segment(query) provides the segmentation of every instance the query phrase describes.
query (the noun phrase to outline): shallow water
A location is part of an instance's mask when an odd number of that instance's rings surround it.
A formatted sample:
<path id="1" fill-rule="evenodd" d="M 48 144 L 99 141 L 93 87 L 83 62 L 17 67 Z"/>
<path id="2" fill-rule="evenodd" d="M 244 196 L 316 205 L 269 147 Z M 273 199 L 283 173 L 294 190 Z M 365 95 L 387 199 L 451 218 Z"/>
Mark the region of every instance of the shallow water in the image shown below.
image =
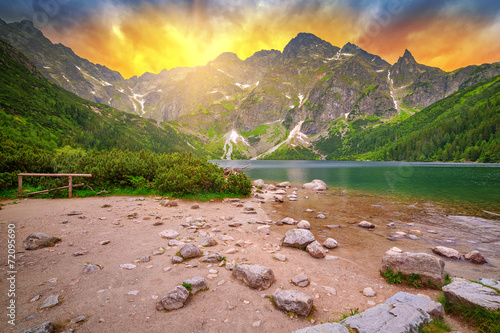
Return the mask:
<path id="1" fill-rule="evenodd" d="M 339 242 L 339 248 L 330 251 L 330 254 L 347 258 L 363 264 L 369 270 L 379 270 L 383 253 L 395 245 L 404 251 L 432 253 L 431 248 L 440 245 L 454 248 L 463 254 L 478 249 L 489 262 L 484 265 L 478 265 L 462 260 L 457 261 L 445 259 L 447 272 L 451 275 L 476 280 L 483 277 L 500 280 L 500 217 L 490 213 L 500 213 L 500 165 L 431 163 L 296 161 L 216 161 L 223 167 L 242 167 L 251 164 L 244 170 L 251 179 L 262 178 L 268 183 L 289 181 L 300 189 L 300 185 L 313 179 L 323 179 L 330 187 L 326 193 L 299 191 L 299 201 L 280 204 L 271 201 L 262 205 L 274 222 L 288 216 L 297 220 L 306 219 L 312 224 L 311 230 L 320 242 L 331 236 Z M 371 231 L 356 226 L 362 219 L 374 223 L 377 227 Z M 407 236 L 401 239 L 390 237 L 396 231 L 406 232 Z M 284 232 L 293 226 L 274 226 L 276 230 Z M 418 232 L 415 239 L 409 239 L 410 231 Z M 320 212 L 327 216 L 324 220 L 315 218 Z M 337 225 L 341 228 L 328 229 L 326 225 Z M 306 213 L 305 209 L 314 209 L 313 213 Z M 389 228 L 388 223 L 395 223 Z"/>

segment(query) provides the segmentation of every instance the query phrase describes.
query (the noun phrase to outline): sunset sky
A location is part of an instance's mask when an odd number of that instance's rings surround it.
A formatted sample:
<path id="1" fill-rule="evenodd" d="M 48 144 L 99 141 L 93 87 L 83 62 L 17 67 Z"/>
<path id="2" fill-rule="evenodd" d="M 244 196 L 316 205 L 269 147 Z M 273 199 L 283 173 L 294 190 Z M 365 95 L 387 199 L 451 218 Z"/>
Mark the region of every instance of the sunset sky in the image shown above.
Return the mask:
<path id="1" fill-rule="evenodd" d="M 194 0 L 190 1 L 172 0 L 22 0 L 14 1 L 0 0 L 0 18 L 8 22 L 30 19 L 53 43 L 63 43 L 80 56 L 118 71 L 126 78 L 146 72 L 158 73 L 165 68 L 204 65 L 223 52 L 235 52 L 242 60 L 263 49 L 276 49 L 282 51 L 288 42 L 300 32 L 309 32 L 339 47 L 350 41 L 393 64 L 408 48 L 419 63 L 451 70 L 469 65 L 500 61 L 500 0 L 452 1 L 426 0 L 254 0 Z"/>

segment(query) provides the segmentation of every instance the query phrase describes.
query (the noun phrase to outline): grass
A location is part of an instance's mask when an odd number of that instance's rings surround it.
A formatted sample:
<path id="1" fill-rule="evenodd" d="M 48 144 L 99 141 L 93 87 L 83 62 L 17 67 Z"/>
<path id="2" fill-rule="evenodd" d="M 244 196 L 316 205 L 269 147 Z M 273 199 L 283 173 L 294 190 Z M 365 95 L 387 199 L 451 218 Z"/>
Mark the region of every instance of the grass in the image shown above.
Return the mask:
<path id="1" fill-rule="evenodd" d="M 192 288 L 192 285 L 189 283 L 182 283 L 181 285 L 187 289 L 187 290 L 191 292 Z"/>
<path id="2" fill-rule="evenodd" d="M 449 324 L 441 318 L 439 318 L 430 322 L 430 323 L 419 329 L 419 333 L 442 333 L 449 332 L 453 331 L 453 329 L 450 324 Z"/>
<path id="3" fill-rule="evenodd" d="M 500 333 L 500 310 L 490 310 L 474 305 L 469 305 L 461 303 L 452 303 L 446 298 L 444 294 L 439 294 L 436 300 L 441 303 L 446 313 L 455 315 L 465 322 L 475 327 L 479 333 Z"/>
<path id="4" fill-rule="evenodd" d="M 435 289 L 440 289 L 440 287 L 429 281 L 425 282 L 419 275 L 414 273 L 406 275 L 401 272 L 395 273 L 390 267 L 384 272 L 380 271 L 381 276 L 390 284 L 405 284 L 412 288 L 416 288 L 429 287 Z M 448 278 L 449 281 L 449 275 Z"/>

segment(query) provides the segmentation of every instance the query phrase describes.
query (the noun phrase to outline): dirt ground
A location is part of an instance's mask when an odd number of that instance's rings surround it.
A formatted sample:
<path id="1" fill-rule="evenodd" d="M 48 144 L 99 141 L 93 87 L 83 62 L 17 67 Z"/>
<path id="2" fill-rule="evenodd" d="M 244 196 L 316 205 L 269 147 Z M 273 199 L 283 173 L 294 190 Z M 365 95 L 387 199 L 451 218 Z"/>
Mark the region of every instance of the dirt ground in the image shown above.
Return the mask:
<path id="1" fill-rule="evenodd" d="M 60 331 L 74 328 L 76 332 L 288 332 L 322 322 L 337 320 L 356 310 L 360 312 L 378 304 L 400 291 L 425 294 L 434 299 L 438 292 L 430 289 L 412 289 L 402 286 L 388 285 L 378 273 L 382 253 L 393 246 L 404 248 L 405 243 L 395 244 L 367 230 L 356 227 L 346 218 L 340 222 L 334 212 L 345 212 L 349 207 L 326 207 L 327 219 L 322 224 L 342 224 L 342 228 L 329 230 L 315 226 L 318 209 L 308 215 L 314 233 L 321 242 L 328 236 L 339 240 L 339 248 L 330 250 L 327 258 L 314 259 L 305 251 L 280 246 L 280 241 L 290 226 L 271 226 L 269 236 L 256 229 L 264 224 L 258 223 L 290 216 L 298 220 L 302 219 L 303 208 L 309 204 L 313 206 L 314 193 L 299 190 L 299 202 L 263 203 L 253 198 L 241 199 L 242 206 L 230 201 L 198 202 L 177 200 L 178 207 L 162 207 L 156 197 L 119 197 L 115 196 L 65 199 L 25 199 L 5 202 L 0 214 L 1 272 L 0 289 L 2 293 L 0 305 L 4 310 L 8 304 L 7 258 L 6 251 L 8 224 L 15 223 L 17 247 L 16 300 L 16 326 L 9 325 L 4 314 L 0 320 L 0 332 L 19 332 L 47 321 L 57 323 Z M 168 246 L 168 239 L 160 238 L 159 233 L 166 229 L 173 229 L 179 232 L 178 240 L 199 245 L 206 233 L 215 238 L 219 245 L 201 249 L 206 254 L 217 252 L 226 257 L 227 262 L 259 264 L 272 268 L 277 280 L 268 290 L 258 291 L 250 288 L 234 278 L 229 270 L 219 264 L 202 263 L 197 258 L 180 264 L 172 264 L 172 259 L 181 246 Z M 273 307 L 267 296 L 279 289 L 297 289 L 313 297 L 315 310 L 309 318 L 291 317 Z M 206 277 L 209 290 L 195 294 L 183 308 L 168 313 L 155 310 L 156 302 L 184 280 L 196 276 Z M 26 251 L 21 243 L 33 232 L 42 232 L 63 239 L 55 247 Z M 291 285 L 290 279 L 300 273 L 305 273 L 312 283 L 304 288 Z M 44 310 L 38 309 L 49 295 L 60 295 L 60 304 Z M 182 226 L 189 219 L 206 221 L 204 229 L 188 229 Z M 82 273 L 87 263 L 100 265 L 102 269 L 92 273 Z M 364 297 L 361 291 L 370 286 L 378 294 L 374 297 Z M 285 263 L 274 259 L 274 253 L 287 256 Z M 254 207 L 257 214 L 244 214 L 244 207 Z M 159 246 L 167 249 L 163 255 L 152 255 Z M 151 256 L 150 262 L 135 262 L 143 256 Z M 357 217 L 359 206 L 354 199 L 351 203 Z M 135 269 L 120 268 L 121 264 L 135 264 Z M 71 321 L 80 316 L 85 316 L 85 320 L 76 324 Z M 229 227 L 232 222 L 242 222 L 241 227 Z M 67 216 L 71 211 L 81 211 L 81 215 Z M 242 247 L 235 245 L 240 240 L 248 242 Z M 464 332 L 474 331 L 463 327 L 456 327 Z M 359 256 L 361 246 L 367 254 Z M 192 204 L 198 204 L 200 209 L 192 209 Z M 372 239 L 381 239 L 372 246 Z M 386 214 L 395 215 L 390 208 Z M 73 254 L 87 251 L 83 256 Z M 382 221 L 385 217 L 371 217 Z M 110 241 L 102 246 L 101 241 Z"/>

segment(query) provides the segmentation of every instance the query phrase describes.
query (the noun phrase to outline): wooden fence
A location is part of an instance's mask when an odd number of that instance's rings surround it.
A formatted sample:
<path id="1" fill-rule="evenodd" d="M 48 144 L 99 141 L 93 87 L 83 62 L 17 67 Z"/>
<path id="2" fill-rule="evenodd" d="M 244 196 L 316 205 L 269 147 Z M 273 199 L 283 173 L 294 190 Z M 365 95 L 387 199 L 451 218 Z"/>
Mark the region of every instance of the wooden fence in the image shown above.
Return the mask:
<path id="1" fill-rule="evenodd" d="M 18 176 L 18 196 L 21 197 L 22 195 L 22 176 L 28 176 L 51 177 L 69 177 L 68 186 L 65 186 L 57 188 L 40 191 L 34 192 L 29 193 L 30 195 L 48 192 L 52 190 L 62 189 L 69 188 L 69 197 L 72 197 L 72 188 L 86 185 L 82 183 L 80 184 L 73 185 L 73 177 L 92 177 L 92 174 L 55 174 L 33 173 L 19 173 Z"/>

